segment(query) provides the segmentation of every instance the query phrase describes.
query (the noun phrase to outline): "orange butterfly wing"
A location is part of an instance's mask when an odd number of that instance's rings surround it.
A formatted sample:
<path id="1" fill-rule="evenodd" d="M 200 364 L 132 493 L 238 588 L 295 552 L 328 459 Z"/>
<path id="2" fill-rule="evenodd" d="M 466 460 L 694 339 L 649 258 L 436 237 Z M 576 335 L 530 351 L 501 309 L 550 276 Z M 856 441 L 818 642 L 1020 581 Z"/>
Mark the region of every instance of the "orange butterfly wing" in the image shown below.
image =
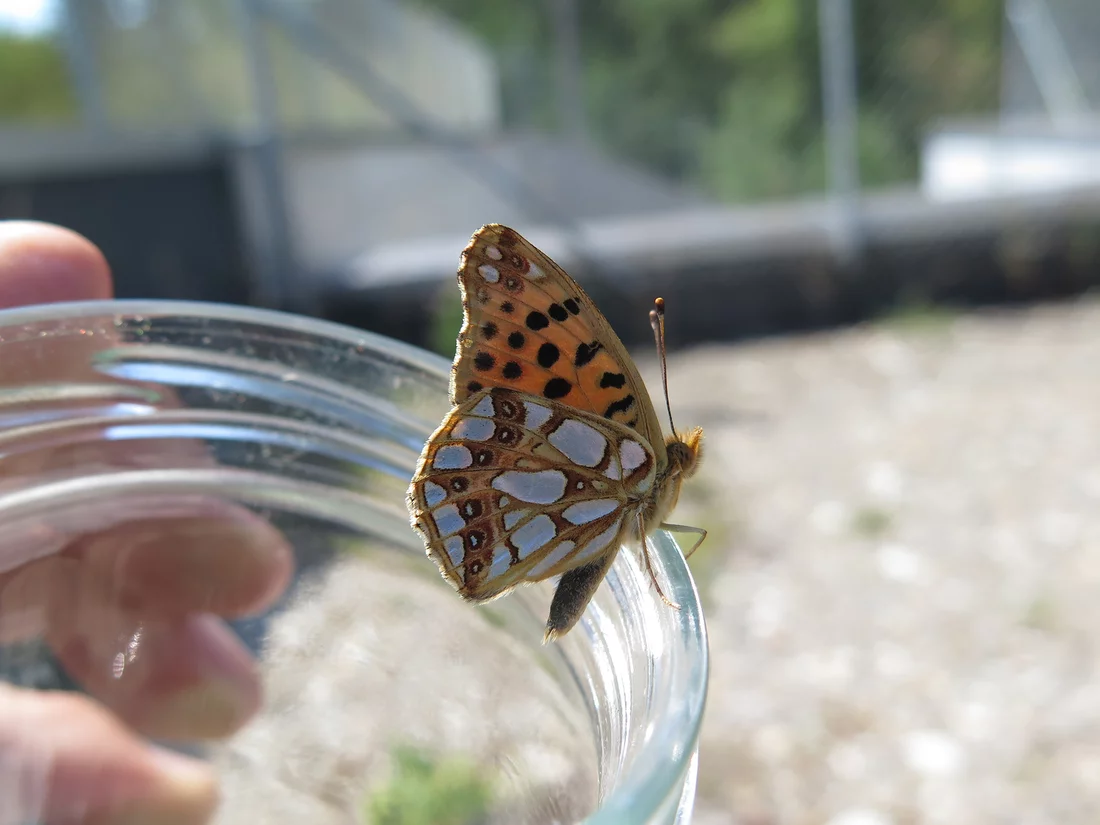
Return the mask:
<path id="1" fill-rule="evenodd" d="M 505 387 L 590 412 L 629 427 L 641 433 L 662 468 L 666 461 L 665 444 L 650 396 L 623 344 L 581 287 L 549 258 L 513 230 L 495 223 L 481 227 L 463 252 L 458 276 L 465 313 L 451 376 L 451 399 L 456 405 L 485 387 Z"/>

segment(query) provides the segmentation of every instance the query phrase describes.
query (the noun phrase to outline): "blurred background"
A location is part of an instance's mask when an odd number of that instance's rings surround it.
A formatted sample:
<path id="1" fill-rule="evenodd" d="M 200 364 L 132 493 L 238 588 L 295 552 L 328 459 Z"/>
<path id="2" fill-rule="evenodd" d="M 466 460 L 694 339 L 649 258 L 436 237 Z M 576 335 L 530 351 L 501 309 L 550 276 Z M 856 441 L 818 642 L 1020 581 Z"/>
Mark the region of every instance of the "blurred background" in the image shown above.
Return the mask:
<path id="1" fill-rule="evenodd" d="M 57 221 L 99 243 L 115 270 L 119 297 L 208 299 L 321 315 L 452 354 L 460 312 L 453 276 L 461 248 L 483 222 L 514 225 L 582 282 L 654 379 L 647 311 L 657 293 L 668 300 L 673 408 L 681 424 L 703 424 L 712 450 L 676 516 L 712 532 L 692 562 L 708 611 L 714 666 L 696 820 L 702 825 L 1094 822 L 1100 803 L 1100 598 L 1100 392 L 1100 308 L 1090 292 L 1100 279 L 1100 5 L 1093 0 L 548 0 L 524 4 L 485 0 L 0 0 L 0 217 Z"/>

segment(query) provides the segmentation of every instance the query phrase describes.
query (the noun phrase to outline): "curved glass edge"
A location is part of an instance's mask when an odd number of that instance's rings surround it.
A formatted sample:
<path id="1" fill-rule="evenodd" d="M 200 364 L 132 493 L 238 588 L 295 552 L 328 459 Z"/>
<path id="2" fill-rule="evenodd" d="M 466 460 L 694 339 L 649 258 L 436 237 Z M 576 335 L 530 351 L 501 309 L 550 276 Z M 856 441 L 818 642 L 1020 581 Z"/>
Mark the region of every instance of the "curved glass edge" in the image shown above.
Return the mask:
<path id="1" fill-rule="evenodd" d="M 344 342 L 357 347 L 367 347 L 433 376 L 449 380 L 450 362 L 439 355 L 388 337 L 323 320 L 271 310 L 225 304 L 184 301 L 126 300 L 44 303 L 0 310 L 0 331 L 5 327 L 86 317 L 90 315 L 105 316 L 117 315 L 142 316 L 182 316 L 267 325 L 296 332 L 312 334 Z"/>
<path id="2" fill-rule="evenodd" d="M 661 713 L 662 725 L 649 736 L 642 753 L 596 812 L 584 821 L 584 825 L 668 825 L 674 822 L 689 822 L 676 818 L 683 795 L 693 788 L 698 744 L 709 679 L 709 645 L 697 589 L 682 551 L 671 535 L 664 531 L 658 531 L 650 537 L 657 574 L 670 584 L 670 597 L 682 606 L 677 612 L 658 601 L 639 562 L 624 553 L 615 562 L 616 567 L 629 564 L 637 567 L 632 578 L 645 583 L 654 602 L 653 610 L 646 613 L 660 617 L 659 622 L 672 631 L 663 655 L 662 667 L 672 674 L 672 679 L 662 685 L 653 701 L 667 704 L 656 709 Z"/>
<path id="3" fill-rule="evenodd" d="M 683 795 L 693 790 L 699 733 L 708 685 L 708 641 L 697 590 L 680 547 L 662 530 L 650 537 L 656 552 L 655 561 L 669 581 L 672 598 L 682 604 L 673 621 L 676 648 L 663 651 L 681 661 L 669 662 L 676 677 L 660 697 L 676 705 L 661 716 L 662 726 L 653 730 L 643 751 L 598 809 L 584 821 L 585 825 L 651 825 L 683 821 L 676 812 L 683 809 Z M 71 321 L 91 317 L 185 317 L 269 326 L 298 333 L 314 335 L 372 351 L 445 386 L 449 379 L 450 361 L 438 355 L 388 337 L 326 321 L 270 310 L 204 302 L 136 300 L 110 300 L 36 305 L 0 310 L 0 344 L 4 343 L 4 329 L 60 321 Z"/>

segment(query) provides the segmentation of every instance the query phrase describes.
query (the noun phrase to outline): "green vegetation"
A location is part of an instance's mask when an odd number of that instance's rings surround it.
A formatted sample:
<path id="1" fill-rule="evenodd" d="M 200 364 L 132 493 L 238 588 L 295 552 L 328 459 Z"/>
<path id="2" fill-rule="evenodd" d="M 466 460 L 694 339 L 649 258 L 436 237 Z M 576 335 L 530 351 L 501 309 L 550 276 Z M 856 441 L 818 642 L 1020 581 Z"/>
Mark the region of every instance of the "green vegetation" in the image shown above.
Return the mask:
<path id="1" fill-rule="evenodd" d="M 824 170 L 817 0 L 610 0 L 598 3 L 578 2 L 586 111 L 594 137 L 605 149 L 729 200 L 776 198 L 824 187 Z M 938 118 L 994 111 L 998 103 L 1002 0 L 929 0 L 921 3 L 853 1 L 859 107 L 859 158 L 863 182 L 870 187 L 913 179 L 923 131 Z M 495 55 L 501 68 L 505 115 L 514 127 L 544 128 L 555 121 L 552 21 L 545 3 L 514 4 L 508 0 L 420 0 L 471 28 Z"/>
<path id="2" fill-rule="evenodd" d="M 959 311 L 949 306 L 935 304 L 927 300 L 903 300 L 896 306 L 880 316 L 879 322 L 898 331 L 907 332 L 941 334 L 947 332 L 959 317 Z"/>
<path id="3" fill-rule="evenodd" d="M 865 506 L 855 512 L 852 521 L 852 531 L 861 537 L 871 539 L 879 538 L 889 532 L 893 523 L 892 515 L 885 510 L 872 506 Z"/>
<path id="4" fill-rule="evenodd" d="M 453 279 L 448 279 L 437 288 L 433 305 L 429 330 L 429 348 L 447 358 L 454 358 L 456 342 L 462 323 L 463 315 L 460 291 Z"/>
<path id="5" fill-rule="evenodd" d="M 38 125 L 76 122 L 77 106 L 70 82 L 64 54 L 49 39 L 20 37 L 0 34 L 0 123 L 14 121 L 29 125 Z"/>
<path id="6" fill-rule="evenodd" d="M 592 135 L 602 149 L 729 201 L 778 198 L 823 188 L 825 176 L 818 9 L 818 0 L 615 0 L 576 2 L 581 45 L 583 101 Z M 863 184 L 874 187 L 913 179 L 923 133 L 936 119 L 994 111 L 998 106 L 1003 0 L 928 0 L 924 2 L 853 0 L 858 102 L 858 152 Z M 98 51 L 107 109 L 113 117 L 132 123 L 209 117 L 216 122 L 237 123 L 248 109 L 249 82 L 233 32 L 232 5 L 224 0 L 197 0 L 170 6 L 142 25 L 142 33 L 95 29 L 97 14 L 84 21 L 107 40 Z M 552 3 L 515 3 L 508 0 L 404 0 L 428 6 L 475 33 L 498 62 L 506 126 L 516 129 L 548 129 L 557 124 Z M 0 121 L 73 118 L 76 110 L 63 55 L 49 38 L 0 37 Z M 285 121 L 296 125 L 312 119 L 321 106 L 330 122 L 356 126 L 379 123 L 377 107 L 276 32 L 269 32 Z M 149 44 L 170 43 L 165 60 L 135 73 L 135 62 L 147 61 Z M 296 85 L 308 65 L 314 83 L 323 83 L 324 94 L 302 95 Z M 173 34 L 191 24 L 202 36 L 183 40 Z"/>
<path id="7" fill-rule="evenodd" d="M 1057 601 L 1048 594 L 1038 594 L 1028 606 L 1022 621 L 1023 626 L 1042 632 L 1051 632 L 1058 629 L 1058 612 Z"/>
<path id="8" fill-rule="evenodd" d="M 389 783 L 371 795 L 364 805 L 364 821 L 372 825 L 473 825 L 487 821 L 491 799 L 490 784 L 482 778 L 475 766 L 458 758 L 438 759 L 412 747 L 398 746 L 392 753 L 394 772 Z"/>

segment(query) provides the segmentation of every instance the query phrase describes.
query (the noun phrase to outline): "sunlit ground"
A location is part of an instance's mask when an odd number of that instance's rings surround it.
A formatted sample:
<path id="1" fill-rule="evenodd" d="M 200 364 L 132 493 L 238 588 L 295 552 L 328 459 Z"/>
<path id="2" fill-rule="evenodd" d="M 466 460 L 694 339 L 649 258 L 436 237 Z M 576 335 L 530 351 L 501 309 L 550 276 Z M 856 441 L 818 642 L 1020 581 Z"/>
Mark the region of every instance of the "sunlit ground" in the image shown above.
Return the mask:
<path id="1" fill-rule="evenodd" d="M 697 824 L 880 825 L 945 822 L 1093 822 L 1100 803 L 1100 597 L 1100 303 L 1087 299 L 1077 304 L 959 316 L 943 313 L 895 319 L 844 332 L 679 352 L 669 365 L 673 405 L 680 426 L 704 425 L 709 449 L 704 470 L 687 488 L 675 520 L 711 528 L 711 539 L 691 562 L 707 606 L 714 668 L 703 740 Z"/>

